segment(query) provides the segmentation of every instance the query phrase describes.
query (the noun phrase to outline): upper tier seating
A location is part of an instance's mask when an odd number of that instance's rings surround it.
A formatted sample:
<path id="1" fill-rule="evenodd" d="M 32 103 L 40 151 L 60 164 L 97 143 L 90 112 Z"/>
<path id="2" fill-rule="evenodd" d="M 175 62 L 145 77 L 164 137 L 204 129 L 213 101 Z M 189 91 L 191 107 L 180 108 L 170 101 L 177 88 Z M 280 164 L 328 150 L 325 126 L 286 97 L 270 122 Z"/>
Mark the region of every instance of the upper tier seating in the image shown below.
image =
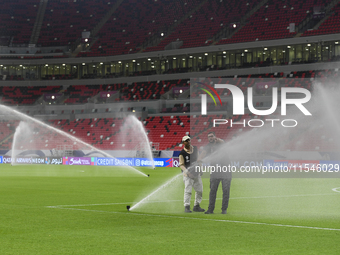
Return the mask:
<path id="1" fill-rule="evenodd" d="M 31 34 L 36 18 L 40 0 L 24 0 L 26 1 L 18 0 L 12 0 L 10 1 L 2 1 L 1 5 L 0 14 L 0 36 L 8 36 L 12 37 L 12 44 L 28 44 L 30 40 Z"/>
<path id="2" fill-rule="evenodd" d="M 107 11 L 107 6 L 111 6 L 113 3 L 108 4 L 110 0 L 101 1 L 97 0 L 93 1 L 48 1 L 43 22 L 42 25 L 38 42 L 43 46 L 59 46 L 68 45 L 76 41 L 77 38 L 81 38 L 81 33 L 84 31 L 91 31 L 102 18 Z"/>
<path id="3" fill-rule="evenodd" d="M 204 46 L 211 45 L 215 35 L 233 22 L 237 22 L 258 4 L 260 0 L 249 1 L 245 0 L 235 1 L 237 0 L 223 1 L 219 0 L 207 1 L 198 10 L 194 9 L 204 0 L 168 1 L 143 0 L 132 2 L 123 1 L 97 34 L 89 40 L 94 40 L 89 52 L 80 52 L 78 56 L 102 56 L 135 53 L 140 52 L 143 48 L 145 52 L 161 50 L 170 43 L 179 40 L 184 42 L 181 48 Z M 79 39 L 83 31 L 92 31 L 114 4 L 111 0 L 99 1 L 70 1 L 48 1 L 37 45 L 48 46 L 62 46 L 71 45 Z M 331 0 L 302 0 L 290 0 L 283 2 L 279 0 L 269 0 L 266 4 L 248 18 L 247 23 L 231 38 L 219 40 L 218 44 L 235 43 L 259 40 L 266 40 L 293 37 L 297 33 L 290 33 L 288 27 L 291 22 L 298 26 L 313 10 L 313 6 L 327 6 Z M 28 44 L 31 36 L 39 7 L 40 0 L 16 0 L 3 3 L 0 18 L 1 43 L 7 44 Z M 332 9 L 334 13 L 316 30 L 305 32 L 302 36 L 336 33 L 340 30 L 336 25 L 340 4 Z M 44 58 L 36 54 L 35 56 L 26 56 L 23 58 Z M 65 55 L 49 56 L 50 57 L 65 57 Z M 140 75 L 136 72 L 132 75 Z M 6 58 L 11 56 L 2 56 Z M 173 30 L 169 30 L 171 26 Z"/>
<path id="4" fill-rule="evenodd" d="M 238 0 L 226 1 L 215 0 L 213 1 L 208 1 L 198 10 L 182 23 L 178 25 L 172 33 L 172 34 L 167 37 L 157 46 L 146 49 L 148 51 L 164 50 L 164 47 L 170 43 L 179 40 L 183 42 L 182 48 L 206 46 L 211 44 L 214 34 L 223 28 L 223 26 L 228 26 L 232 22 L 238 21 L 244 15 L 256 5 L 258 1 L 252 1 L 250 2 L 246 0 L 236 1 Z"/>
<path id="5" fill-rule="evenodd" d="M 173 23 L 176 22 L 175 19 L 179 19 L 189 11 L 194 6 L 200 2 L 199 0 L 189 0 L 185 2 L 171 1 L 163 1 L 146 0 L 142 1 L 123 1 L 116 11 L 98 33 L 99 38 L 91 48 L 91 52 L 80 53 L 79 56 L 90 56 L 113 55 L 136 53 L 140 48 L 145 40 L 151 36 L 160 33 Z"/>
<path id="6" fill-rule="evenodd" d="M 314 35 L 329 34 L 338 33 L 340 32 L 339 19 L 340 8 L 340 4 L 339 4 L 334 7 L 333 7 L 331 11 L 333 12 L 331 16 L 324 21 L 319 27 L 318 29 L 314 30 L 308 30 L 301 36 L 309 36 Z"/>
<path id="7" fill-rule="evenodd" d="M 290 23 L 294 23 L 297 27 L 301 21 L 307 16 L 309 12 L 312 12 L 314 6 L 325 5 L 331 1 L 329 0 L 324 1 L 320 0 L 313 1 L 303 0 L 304 1 L 296 0 L 290 0 L 283 2 L 279 0 L 270 0 L 248 19 L 247 24 L 242 27 L 238 32 L 228 39 L 223 39 L 217 44 L 235 43 L 262 40 L 267 40 L 287 38 L 295 36 L 296 32 L 290 33 L 288 28 Z"/>

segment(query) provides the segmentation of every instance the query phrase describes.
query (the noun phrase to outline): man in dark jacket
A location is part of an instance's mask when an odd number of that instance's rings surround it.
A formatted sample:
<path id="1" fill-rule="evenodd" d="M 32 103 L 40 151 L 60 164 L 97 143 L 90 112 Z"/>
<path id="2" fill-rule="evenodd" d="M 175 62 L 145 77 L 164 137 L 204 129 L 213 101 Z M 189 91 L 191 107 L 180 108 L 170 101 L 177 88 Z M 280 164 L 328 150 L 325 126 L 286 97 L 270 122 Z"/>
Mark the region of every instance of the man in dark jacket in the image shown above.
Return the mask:
<path id="1" fill-rule="evenodd" d="M 185 185 L 184 194 L 184 205 L 186 213 L 191 213 L 190 207 L 190 203 L 192 191 L 193 187 L 195 191 L 195 201 L 193 211 L 198 212 L 202 212 L 206 211 L 199 206 L 202 200 L 203 184 L 201 179 L 201 175 L 196 171 L 195 172 L 194 163 L 197 161 L 198 153 L 197 147 L 191 145 L 191 140 L 189 136 L 183 136 L 182 141 L 184 147 L 180 153 L 179 158 L 179 164 L 181 169 L 183 173 L 183 180 Z"/>
<path id="2" fill-rule="evenodd" d="M 224 157 L 222 159 L 216 158 L 216 154 L 221 154 L 220 151 L 224 143 L 222 139 L 216 137 L 214 132 L 208 132 L 208 138 L 209 142 L 204 148 L 198 160 L 199 163 L 205 158 L 209 156 L 208 160 L 211 166 L 215 166 L 215 171 L 210 173 L 210 186 L 209 201 L 209 205 L 208 209 L 204 214 L 212 214 L 215 208 L 216 196 L 220 181 L 222 183 L 223 196 L 222 203 L 222 214 L 226 214 L 229 202 L 230 191 L 231 177 L 231 173 L 219 171 L 223 168 L 223 162 L 229 161 Z M 219 164 L 220 168 L 217 167 Z"/>

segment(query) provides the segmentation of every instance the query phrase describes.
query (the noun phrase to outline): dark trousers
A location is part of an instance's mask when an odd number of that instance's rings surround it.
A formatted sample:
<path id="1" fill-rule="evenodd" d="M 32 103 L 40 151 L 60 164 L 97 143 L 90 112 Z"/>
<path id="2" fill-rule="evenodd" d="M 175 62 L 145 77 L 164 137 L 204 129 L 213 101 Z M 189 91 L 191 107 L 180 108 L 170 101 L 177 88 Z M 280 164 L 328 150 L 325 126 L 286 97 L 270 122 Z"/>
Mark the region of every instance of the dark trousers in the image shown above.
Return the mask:
<path id="1" fill-rule="evenodd" d="M 209 202 L 209 206 L 208 210 L 210 211 L 214 211 L 215 208 L 216 196 L 220 181 L 221 183 L 222 181 L 223 200 L 222 198 L 222 210 L 227 210 L 229 201 L 230 191 L 231 178 L 211 178 L 210 181 L 210 187 Z"/>

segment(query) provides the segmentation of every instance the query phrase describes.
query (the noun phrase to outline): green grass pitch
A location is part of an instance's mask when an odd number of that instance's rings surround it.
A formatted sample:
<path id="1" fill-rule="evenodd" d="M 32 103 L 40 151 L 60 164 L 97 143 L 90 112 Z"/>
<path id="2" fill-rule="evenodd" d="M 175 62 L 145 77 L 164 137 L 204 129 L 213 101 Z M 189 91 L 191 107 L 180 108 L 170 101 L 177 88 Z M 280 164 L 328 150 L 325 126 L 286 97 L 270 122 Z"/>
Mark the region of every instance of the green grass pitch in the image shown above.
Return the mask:
<path id="1" fill-rule="evenodd" d="M 232 179 L 231 196 L 227 215 L 221 215 L 221 189 L 220 187 L 214 215 L 206 215 L 202 213 L 185 214 L 182 200 L 184 185 L 180 176 L 168 185 L 161 186 L 180 172 L 179 168 L 139 168 L 143 172 L 150 175 L 149 179 L 126 168 L 85 166 L 59 166 L 45 165 L 13 166 L 0 164 L 0 254 L 165 254 L 340 254 L 340 192 L 340 179 Z M 209 179 L 203 179 L 204 189 L 202 207 L 208 209 Z M 157 189 L 153 196 L 128 213 L 126 206 L 133 205 Z"/>

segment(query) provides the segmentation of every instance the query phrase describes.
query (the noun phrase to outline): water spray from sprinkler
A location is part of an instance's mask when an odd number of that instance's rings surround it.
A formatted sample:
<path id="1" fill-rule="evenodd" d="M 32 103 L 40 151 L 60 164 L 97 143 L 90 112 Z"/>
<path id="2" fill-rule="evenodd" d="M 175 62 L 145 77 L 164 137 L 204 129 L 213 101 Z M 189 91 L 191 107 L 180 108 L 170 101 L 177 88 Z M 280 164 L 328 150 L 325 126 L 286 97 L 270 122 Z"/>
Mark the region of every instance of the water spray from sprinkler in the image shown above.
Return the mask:
<path id="1" fill-rule="evenodd" d="M 129 212 L 131 209 L 131 211 L 135 209 L 136 208 L 138 208 L 141 204 L 146 203 L 147 203 L 150 198 L 154 195 L 161 191 L 163 189 L 167 187 L 173 183 L 177 181 L 176 180 L 182 177 L 183 175 L 184 174 L 180 173 L 179 174 L 175 176 L 167 182 L 162 185 L 152 192 L 147 196 L 134 205 L 130 208 L 130 205 L 129 208 Z"/>
<path id="2" fill-rule="evenodd" d="M 7 106 L 3 105 L 0 104 L 0 109 L 8 110 L 12 113 L 21 117 L 25 119 L 23 120 L 28 120 L 38 124 L 44 128 L 48 128 L 72 140 L 82 144 L 94 150 L 100 151 L 103 154 L 110 158 L 116 158 L 111 155 L 85 142 L 80 139 L 73 136 L 65 132 L 47 124 L 39 120 L 25 114 L 19 111 L 13 109 Z M 127 166 L 131 169 L 144 176 L 147 177 L 147 175 L 145 174 L 133 167 L 126 165 Z M 15 137 L 13 138 L 16 138 L 17 131 L 14 135 Z M 13 145 L 14 147 L 14 142 Z"/>

